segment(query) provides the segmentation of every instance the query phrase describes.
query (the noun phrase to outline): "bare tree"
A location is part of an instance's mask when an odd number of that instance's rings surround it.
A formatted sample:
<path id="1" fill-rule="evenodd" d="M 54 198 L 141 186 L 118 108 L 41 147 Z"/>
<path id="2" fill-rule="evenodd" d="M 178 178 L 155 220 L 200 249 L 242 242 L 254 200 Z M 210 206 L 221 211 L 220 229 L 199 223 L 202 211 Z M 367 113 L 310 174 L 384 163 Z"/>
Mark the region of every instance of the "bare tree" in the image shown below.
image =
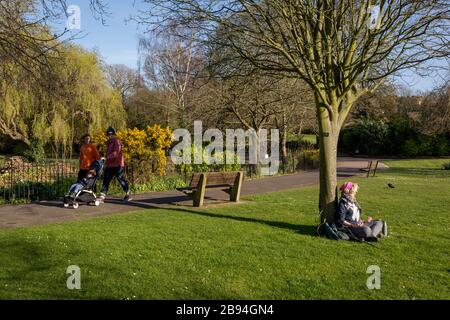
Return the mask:
<path id="1" fill-rule="evenodd" d="M 261 1 L 251 0 L 145 0 L 150 6 L 147 11 L 142 11 L 137 19 L 155 28 L 165 24 L 176 24 L 202 31 L 198 35 L 198 40 L 232 49 L 256 68 L 280 75 L 297 77 L 307 83 L 314 92 L 320 144 L 320 192 L 319 205 L 322 220 L 333 221 L 335 216 L 337 193 L 336 165 L 338 136 L 350 110 L 358 98 L 369 91 L 374 90 L 388 77 L 403 70 L 419 67 L 423 62 L 449 55 L 449 11 L 448 0 L 404 0 L 392 1 L 380 0 L 376 7 L 373 0 L 265 0 Z"/>
<path id="2" fill-rule="evenodd" d="M 253 76 L 254 77 L 236 78 L 232 78 L 224 82 L 222 94 L 223 112 L 223 121 L 234 126 L 238 125 L 251 130 L 256 133 L 256 138 L 259 139 L 259 134 L 260 130 L 272 124 L 274 116 L 279 112 L 279 105 L 289 98 L 283 96 L 279 91 L 279 84 L 277 80 L 269 77 Z M 254 167 L 256 175 L 260 175 L 261 169 L 259 164 L 261 155 L 258 148 L 256 154 L 257 158 L 257 162 Z M 233 117 L 226 117 L 227 114 Z"/>
<path id="3" fill-rule="evenodd" d="M 289 93 L 292 98 L 283 100 L 278 109 L 278 113 L 274 117 L 275 126 L 280 130 L 280 153 L 281 161 L 286 167 L 287 163 L 287 143 L 289 134 L 296 135 L 299 139 L 302 135 L 304 127 L 315 128 L 315 119 L 314 98 L 310 89 L 303 81 L 294 79 L 288 79 L 289 81 L 281 88 L 286 94 Z"/>
<path id="4" fill-rule="evenodd" d="M 207 124 L 223 129 L 236 128 L 243 128 L 257 133 L 256 138 L 258 139 L 258 132 L 262 129 L 278 128 L 281 133 L 280 145 L 281 155 L 281 160 L 287 159 L 286 141 L 288 133 L 298 131 L 298 127 L 304 112 L 303 104 L 307 102 L 312 92 L 296 79 L 283 79 L 271 77 L 260 73 L 244 76 L 235 76 L 224 78 L 212 77 L 206 85 L 209 95 L 209 99 L 203 102 L 200 116 L 202 120 L 206 120 Z M 254 169 L 256 174 L 260 174 L 260 166 L 255 164 Z M 257 152 L 256 157 L 262 156 Z"/>
<path id="5" fill-rule="evenodd" d="M 106 65 L 105 67 L 107 80 L 111 87 L 119 92 L 122 98 L 123 104 L 126 105 L 126 101 L 127 97 L 131 94 L 132 90 L 138 87 L 140 83 L 140 79 L 139 75 L 137 71 L 122 64 L 115 64 L 113 65 Z"/>
<path id="6" fill-rule="evenodd" d="M 187 39 L 182 39 L 170 36 L 170 34 L 166 33 L 159 36 L 155 36 L 149 39 L 142 38 L 140 42 L 140 50 L 143 61 L 143 70 L 144 76 L 150 88 L 165 93 L 167 98 L 166 102 L 167 118 L 175 114 L 179 126 L 186 128 L 189 123 L 188 119 L 194 107 L 193 103 L 189 101 L 189 97 L 193 92 L 196 76 L 200 71 L 201 60 L 196 55 L 192 37 Z"/>
<path id="7" fill-rule="evenodd" d="M 422 108 L 420 111 L 420 124 L 423 132 L 427 134 L 437 134 L 450 133 L 450 80 L 449 80 L 425 96 L 421 104 Z"/>
<path id="8" fill-rule="evenodd" d="M 167 118 L 167 110 L 165 107 L 166 101 L 164 93 L 150 89 L 144 85 L 141 85 L 136 88 L 134 88 L 127 100 L 126 106 L 129 126 L 144 129 L 146 126 L 154 124 L 163 124 L 166 126 L 170 125 Z"/>
<path id="9" fill-rule="evenodd" d="M 363 95 L 355 102 L 354 106 L 350 112 L 346 125 L 350 125 L 350 124 L 363 119 L 368 120 L 374 120 L 374 119 L 387 121 L 397 109 L 398 102 L 397 87 L 391 83 L 385 82 L 384 84 L 378 87 L 376 91 L 371 91 Z"/>

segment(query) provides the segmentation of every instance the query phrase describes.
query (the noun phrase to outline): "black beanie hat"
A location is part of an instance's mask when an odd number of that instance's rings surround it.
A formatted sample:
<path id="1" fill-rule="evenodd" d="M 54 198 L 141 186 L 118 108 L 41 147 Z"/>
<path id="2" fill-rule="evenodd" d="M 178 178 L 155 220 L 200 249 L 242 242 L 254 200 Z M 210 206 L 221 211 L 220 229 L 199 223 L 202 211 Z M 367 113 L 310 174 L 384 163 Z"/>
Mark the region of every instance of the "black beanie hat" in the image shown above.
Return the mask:
<path id="1" fill-rule="evenodd" d="M 114 128 L 111 127 L 113 126 L 109 126 L 107 130 L 106 131 L 106 135 L 109 135 L 107 134 L 112 133 L 114 136 L 116 133 L 116 132 Z"/>

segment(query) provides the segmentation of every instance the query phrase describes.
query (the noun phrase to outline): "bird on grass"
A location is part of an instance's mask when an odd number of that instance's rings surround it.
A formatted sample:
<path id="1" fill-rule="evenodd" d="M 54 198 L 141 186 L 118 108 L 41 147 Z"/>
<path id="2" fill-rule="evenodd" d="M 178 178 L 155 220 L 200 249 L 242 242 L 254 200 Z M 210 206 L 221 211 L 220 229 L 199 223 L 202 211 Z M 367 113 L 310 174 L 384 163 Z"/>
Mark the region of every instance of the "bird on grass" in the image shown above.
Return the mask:
<path id="1" fill-rule="evenodd" d="M 395 186 L 391 183 L 386 184 L 390 187 L 388 188 L 395 188 Z"/>

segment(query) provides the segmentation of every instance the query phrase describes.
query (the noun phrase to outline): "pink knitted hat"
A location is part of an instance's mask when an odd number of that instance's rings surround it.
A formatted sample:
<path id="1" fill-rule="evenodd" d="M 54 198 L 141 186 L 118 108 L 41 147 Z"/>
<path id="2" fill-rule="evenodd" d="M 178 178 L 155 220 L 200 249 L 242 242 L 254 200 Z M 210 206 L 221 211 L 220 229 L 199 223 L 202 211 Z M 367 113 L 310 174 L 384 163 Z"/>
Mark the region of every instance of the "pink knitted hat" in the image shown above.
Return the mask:
<path id="1" fill-rule="evenodd" d="M 353 185 L 353 183 L 351 182 L 346 182 L 340 187 L 340 191 L 343 193 L 347 193 L 352 189 Z"/>

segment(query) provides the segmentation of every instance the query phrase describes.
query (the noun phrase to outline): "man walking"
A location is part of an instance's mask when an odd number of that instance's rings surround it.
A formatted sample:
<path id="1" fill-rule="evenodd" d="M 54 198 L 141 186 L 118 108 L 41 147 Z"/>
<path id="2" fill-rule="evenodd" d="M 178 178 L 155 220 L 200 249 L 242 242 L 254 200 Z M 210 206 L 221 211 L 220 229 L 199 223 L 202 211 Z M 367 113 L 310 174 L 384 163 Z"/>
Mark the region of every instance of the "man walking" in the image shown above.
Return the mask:
<path id="1" fill-rule="evenodd" d="M 106 132 L 108 139 L 106 146 L 106 159 L 104 176 L 103 183 L 99 200 L 103 202 L 108 192 L 108 191 L 111 180 L 116 176 L 123 190 L 126 194 L 123 201 L 129 201 L 131 200 L 129 188 L 129 185 L 125 178 L 125 166 L 124 159 L 122 151 L 122 144 L 120 140 L 115 137 L 116 133 L 112 127 L 109 127 Z"/>

